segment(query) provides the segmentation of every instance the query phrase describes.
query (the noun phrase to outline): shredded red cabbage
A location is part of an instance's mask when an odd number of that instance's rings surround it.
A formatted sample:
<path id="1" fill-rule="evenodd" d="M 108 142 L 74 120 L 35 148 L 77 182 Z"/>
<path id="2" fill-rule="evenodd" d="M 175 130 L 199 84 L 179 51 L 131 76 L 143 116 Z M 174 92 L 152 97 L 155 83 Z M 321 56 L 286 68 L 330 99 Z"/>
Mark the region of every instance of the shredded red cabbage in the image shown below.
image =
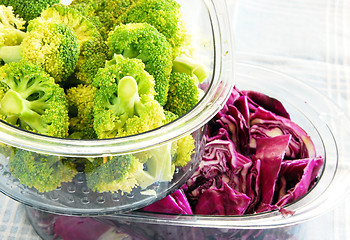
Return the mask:
<path id="1" fill-rule="evenodd" d="M 277 209 L 284 215 L 294 214 L 293 212 L 283 209 L 285 205 L 297 200 L 306 194 L 317 181 L 317 177 L 324 161 L 323 157 L 317 156 L 313 142 L 304 130 L 290 119 L 289 114 L 280 101 L 258 92 L 250 91 L 240 91 L 234 88 L 226 104 L 216 116 L 208 123 L 207 142 L 202 160 L 191 178 L 178 190 L 160 201 L 141 210 L 147 211 L 188 214 L 188 206 L 194 214 L 217 215 L 235 215 L 252 214 Z M 178 201 L 174 201 L 174 196 L 180 195 L 184 196 Z M 182 210 L 185 205 L 187 210 Z"/>

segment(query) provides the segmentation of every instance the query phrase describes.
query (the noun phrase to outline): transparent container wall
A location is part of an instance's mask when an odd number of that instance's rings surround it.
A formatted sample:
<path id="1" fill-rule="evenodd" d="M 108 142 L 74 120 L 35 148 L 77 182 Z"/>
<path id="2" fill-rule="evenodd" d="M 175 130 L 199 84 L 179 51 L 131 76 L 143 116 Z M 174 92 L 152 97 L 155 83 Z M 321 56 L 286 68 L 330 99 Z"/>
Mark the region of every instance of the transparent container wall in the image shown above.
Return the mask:
<path id="1" fill-rule="evenodd" d="M 290 226 L 271 229 L 243 229 L 227 228 L 203 227 L 176 226 L 170 225 L 161 225 L 149 223 L 140 223 L 131 221 L 127 221 L 115 219 L 111 220 L 89 217 L 81 217 L 63 216 L 42 212 L 32 208 L 27 207 L 26 210 L 27 217 L 40 237 L 45 240 L 58 239 L 113 239 L 136 240 L 151 240 L 155 239 L 164 240 L 176 240 L 180 239 L 193 240 L 232 239 L 302 239 L 304 235 L 303 229 L 303 225 Z"/>
<path id="2" fill-rule="evenodd" d="M 143 207 L 167 195 L 182 185 L 195 169 L 203 153 L 205 125 L 221 108 L 228 97 L 233 86 L 233 54 L 229 20 L 225 0 L 215 1 L 179 1 L 188 32 L 193 36 L 193 57 L 206 66 L 208 71 L 208 77 L 201 85 L 204 95 L 197 105 L 189 112 L 172 122 L 151 131 L 136 135 L 113 139 L 91 140 L 61 139 L 44 136 L 21 130 L 0 121 L 0 191 L 17 201 L 44 211 L 62 214 L 81 215 L 98 215 L 124 212 Z M 184 154 L 189 156 L 187 164 L 179 159 L 184 158 Z"/>

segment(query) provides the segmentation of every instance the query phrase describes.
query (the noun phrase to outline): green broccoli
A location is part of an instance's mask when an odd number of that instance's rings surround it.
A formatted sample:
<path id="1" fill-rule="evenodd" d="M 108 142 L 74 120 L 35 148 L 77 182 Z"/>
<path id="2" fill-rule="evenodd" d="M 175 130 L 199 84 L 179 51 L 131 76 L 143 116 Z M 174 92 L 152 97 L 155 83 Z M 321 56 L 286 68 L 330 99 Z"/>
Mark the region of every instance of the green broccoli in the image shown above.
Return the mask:
<path id="1" fill-rule="evenodd" d="M 202 64 L 197 60 L 191 57 L 185 56 L 186 55 L 182 55 L 177 57 L 173 60 L 172 72 L 177 72 L 189 74 L 191 76 L 196 78 L 199 84 L 205 81 L 208 76 L 208 69 Z"/>
<path id="2" fill-rule="evenodd" d="M 170 77 L 169 83 L 168 100 L 164 107 L 164 109 L 174 113 L 179 116 L 183 115 L 194 107 L 199 101 L 200 93 L 198 86 L 198 82 L 196 78 L 189 75 L 185 73 L 173 72 Z"/>
<path id="3" fill-rule="evenodd" d="M 112 61 L 107 62 L 105 68 L 99 70 L 94 80 L 93 85 L 98 88 L 95 99 L 94 116 L 94 128 L 98 138 L 112 138 L 136 134 L 156 128 L 162 125 L 165 118 L 163 109 L 160 105 L 154 98 L 154 79 L 144 69 L 144 64 L 139 59 L 129 59 L 117 54 Z"/>
<path id="4" fill-rule="evenodd" d="M 95 1 L 87 0 L 73 0 L 69 6 L 79 11 L 97 26 L 103 36 L 107 36 L 109 32 L 113 30 L 115 26 L 119 24 L 117 21 L 118 17 L 123 13 L 127 11 L 128 7 L 133 4 L 137 0 L 112 0 L 114 1 L 106 0 L 93 0 Z"/>
<path id="5" fill-rule="evenodd" d="M 70 135 L 69 138 L 82 139 L 96 139 L 97 137 L 93 127 L 93 116 L 94 100 L 96 93 L 97 89 L 91 85 L 85 85 L 81 84 L 77 86 L 69 88 L 66 95 L 67 97 L 69 109 L 70 125 L 69 131 Z"/>
<path id="6" fill-rule="evenodd" d="M 155 179 L 155 181 L 161 181 L 159 182 L 167 181 L 171 181 L 173 177 L 175 166 L 172 162 L 172 158 L 171 151 L 172 145 L 173 144 L 169 143 L 162 146 L 159 146 L 153 149 L 147 151 L 145 156 L 146 156 L 147 161 L 145 163 L 147 171 L 147 173 Z"/>
<path id="7" fill-rule="evenodd" d="M 182 55 L 186 51 L 189 38 L 180 11 L 180 5 L 173 0 L 74 0 L 68 7 L 55 1 L 40 0 L 29 6 L 30 0 L 25 0 L 20 9 L 18 0 L 0 0 L 5 6 L 14 1 L 15 15 L 10 7 L 0 6 L 0 64 L 4 64 L 0 69 L 0 119 L 10 124 L 32 132 L 62 138 L 85 139 L 98 139 L 115 138 L 138 134 L 160 127 L 176 119 L 191 109 L 201 98 L 201 90 L 197 87 L 207 76 L 206 71 L 193 60 Z M 13 175 L 24 185 L 35 188 L 42 192 L 54 190 L 64 182 L 72 181 L 77 171 L 85 171 L 88 187 L 97 192 L 130 192 L 136 187 L 144 189 L 156 182 L 171 181 L 176 167 L 186 166 L 195 150 L 193 135 L 185 135 L 173 142 L 128 155 L 78 159 L 74 161 L 62 157 L 45 155 L 12 148 L 6 149 L 9 160 L 9 168 Z M 38 8 L 41 12 L 35 13 Z"/>
<path id="8" fill-rule="evenodd" d="M 18 61 L 17 56 L 13 55 L 12 56 L 12 52 L 17 50 L 22 41 L 27 34 L 23 31 L 24 29 L 25 21 L 17 16 L 13 12 L 12 7 L 5 7 L 4 5 L 0 5 L 0 60 L 5 61 Z"/>
<path id="9" fill-rule="evenodd" d="M 38 18 L 31 21 L 28 26 L 28 31 L 22 42 L 17 48 L 7 51 L 10 56 L 4 56 L 5 54 L 1 55 L 5 62 L 5 63 L 12 62 L 7 59 L 14 58 L 18 61 L 22 59 L 39 65 L 54 78 L 57 83 L 60 83 L 64 81 L 74 72 L 78 59 L 80 51 L 77 37 L 69 26 L 61 23 L 58 23 L 51 19 L 45 20 Z"/>
<path id="10" fill-rule="evenodd" d="M 131 58 L 137 58 L 142 60 L 145 64 L 145 70 L 153 76 L 155 80 L 155 89 L 156 93 L 155 98 L 161 105 L 165 104 L 167 98 L 167 94 L 169 86 L 169 77 L 172 69 L 173 51 L 171 46 L 164 36 L 152 26 L 146 23 L 132 23 L 119 25 L 109 34 L 108 43 L 109 49 L 112 54 L 121 54 L 126 57 Z"/>
<path id="11" fill-rule="evenodd" d="M 194 153 L 195 147 L 195 142 L 193 137 L 189 134 L 173 142 L 172 149 L 173 163 L 175 166 L 179 166 L 181 167 L 186 166 L 188 162 L 190 162 L 192 158 L 192 154 Z"/>
<path id="12" fill-rule="evenodd" d="M 13 157 L 9 157 L 9 169 L 13 176 L 17 178 L 20 183 L 30 188 L 33 187 L 40 192 L 45 192 L 54 190 L 61 185 L 62 182 L 70 182 L 76 174 L 77 172 L 74 165 L 70 160 L 57 156 L 49 155 L 45 155 L 20 149 L 17 149 Z"/>
<path id="13" fill-rule="evenodd" d="M 164 35 L 174 49 L 175 55 L 179 55 L 181 49 L 188 45 L 190 39 L 186 30 L 184 20 L 181 14 L 180 9 L 180 5 L 174 0 L 137 0 L 124 11 L 122 15 L 117 19 L 117 23 L 123 23 L 121 24 L 132 23 L 147 23 L 155 27 L 158 31 Z"/>
<path id="14" fill-rule="evenodd" d="M 77 36 L 80 48 L 80 53 L 73 80 L 77 79 L 80 83 L 87 84 L 91 84 L 92 81 L 99 68 L 103 67 L 107 59 L 108 49 L 106 44 L 101 35 L 95 26 L 77 10 L 61 4 L 55 4 L 42 12 L 40 17 L 46 20 L 51 19 L 69 26 Z"/>
<path id="15" fill-rule="evenodd" d="M 192 154 L 194 153 L 195 147 L 195 141 L 192 135 L 190 134 L 172 142 L 171 151 L 172 161 L 174 166 L 178 166 L 182 167 L 186 165 L 192 158 Z M 164 111 L 166 118 L 164 124 L 170 123 L 171 122 L 177 119 L 179 116 L 172 112 L 166 110 Z"/>
<path id="16" fill-rule="evenodd" d="M 139 162 L 137 158 L 136 158 L 131 155 L 122 155 L 110 157 L 98 158 L 91 162 L 86 165 L 85 170 L 87 182 L 88 187 L 93 190 L 99 192 L 109 192 L 107 191 L 115 192 L 119 191 L 126 192 L 130 192 L 134 187 L 138 186 L 137 176 L 143 171 L 143 164 Z"/>
<path id="17" fill-rule="evenodd" d="M 6 64 L 0 68 L 0 119 L 11 124 L 19 127 L 23 129 L 46 135 L 57 137 L 66 137 L 68 134 L 68 124 L 69 126 L 67 101 L 63 89 L 55 83 L 54 79 L 39 66 L 23 61 Z"/>
<path id="18" fill-rule="evenodd" d="M 1 161 L 1 157 L 8 159 L 12 158 L 13 157 L 15 152 L 15 148 L 11 146 L 0 142 L 0 159 Z"/>
<path id="19" fill-rule="evenodd" d="M 179 116 L 172 112 L 168 111 L 164 109 L 165 119 L 163 122 L 164 125 L 173 121 L 177 119 Z"/>
<path id="20" fill-rule="evenodd" d="M 27 22 L 31 20 L 40 16 L 41 12 L 49 6 L 53 6 L 52 5 L 60 2 L 60 0 L 0 0 L 0 4 L 2 4 L 8 6 L 12 6 L 15 14 L 18 15 L 22 18 Z"/>
<path id="21" fill-rule="evenodd" d="M 127 192 L 131 192 L 133 188 L 138 187 L 144 189 L 157 182 L 171 181 L 173 177 L 175 166 L 172 161 L 171 150 L 173 144 L 170 143 L 156 148 L 132 155 L 133 154 L 98 158 L 86 164 L 85 169 L 88 187 L 97 192 L 114 192 L 121 191 L 122 193 Z"/>
<path id="22" fill-rule="evenodd" d="M 148 185 L 152 184 L 156 182 L 171 181 L 173 177 L 174 171 L 176 166 L 186 166 L 189 161 L 190 161 L 195 148 L 194 141 L 192 135 L 186 135 L 186 136 L 167 144 L 152 149 L 137 153 L 135 155 L 139 160 L 145 164 L 144 176 L 137 179 L 139 180 L 145 178 Z M 147 186 L 145 183 L 143 187 Z"/>

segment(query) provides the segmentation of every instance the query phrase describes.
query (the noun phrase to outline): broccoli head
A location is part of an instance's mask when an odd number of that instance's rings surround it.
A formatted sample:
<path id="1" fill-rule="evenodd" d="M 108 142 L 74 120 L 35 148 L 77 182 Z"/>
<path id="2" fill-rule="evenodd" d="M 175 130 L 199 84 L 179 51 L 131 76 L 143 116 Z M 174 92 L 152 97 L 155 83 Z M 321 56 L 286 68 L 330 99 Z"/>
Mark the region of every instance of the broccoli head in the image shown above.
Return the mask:
<path id="1" fill-rule="evenodd" d="M 95 139 L 96 135 L 93 126 L 93 116 L 94 100 L 96 93 L 97 89 L 91 85 L 85 85 L 81 84 L 77 86 L 69 88 L 66 95 L 68 101 L 70 122 L 69 129 L 69 138 L 82 139 Z"/>
<path id="2" fill-rule="evenodd" d="M 22 18 L 27 22 L 39 16 L 40 16 L 41 12 L 49 6 L 53 6 L 52 5 L 60 2 L 60 0 L 0 0 L 0 4 L 2 4 L 8 6 L 12 6 L 14 11 L 16 15 L 18 15 Z"/>
<path id="3" fill-rule="evenodd" d="M 189 43 L 189 39 L 188 34 L 185 27 L 184 20 L 181 14 L 180 9 L 180 5 L 174 0 L 137 0 L 124 11 L 122 15 L 118 19 L 117 23 L 123 23 L 121 24 L 132 23 L 147 23 L 155 27 L 158 31 L 164 35 L 174 49 L 176 55 L 179 54 L 181 49 Z"/>
<path id="4" fill-rule="evenodd" d="M 6 57 L 4 52 L 2 55 L 5 63 L 19 61 L 22 59 L 39 65 L 54 78 L 57 83 L 63 82 L 74 72 L 78 59 L 80 51 L 78 41 L 76 36 L 70 27 L 64 24 L 55 22 L 53 19 L 45 20 L 38 18 L 29 22 L 28 28 L 28 32 L 19 46 L 15 48 L 11 47 L 4 47 L 2 49 L 11 48 L 5 52 L 10 55 Z"/>
<path id="5" fill-rule="evenodd" d="M 130 5 L 131 5 L 137 0 L 116 0 L 112 1 L 108 0 L 97 0 L 93 1 L 89 0 L 73 0 L 69 6 L 79 11 L 99 28 L 101 35 L 106 36 L 108 35 L 108 32 L 112 31 L 115 27 L 115 26 L 119 24 L 118 20 L 119 16 L 126 12 Z"/>
<path id="6" fill-rule="evenodd" d="M 99 68 L 103 67 L 107 59 L 108 49 L 106 44 L 101 35 L 93 23 L 92 23 L 77 10 L 61 4 L 56 4 L 46 9 L 42 12 L 40 17 L 46 20 L 51 19 L 57 22 L 65 24 L 72 28 L 73 31 L 77 37 L 80 48 L 80 53 L 75 72 L 74 79 L 77 79 L 80 83 L 91 84 L 92 81 Z"/>
<path id="7" fill-rule="evenodd" d="M 26 151 L 27 150 L 17 149 L 13 157 L 9 157 L 9 169 L 13 176 L 17 178 L 20 183 L 30 188 L 33 187 L 40 192 L 45 192 L 54 190 L 61 185 L 62 182 L 70 182 L 76 174 L 77 172 L 74 165 L 71 161 L 58 156 L 38 154 L 38 153 Z"/>
<path id="8" fill-rule="evenodd" d="M 200 95 L 200 92 L 198 87 L 198 83 L 197 79 L 186 73 L 173 72 L 170 77 L 169 85 L 168 100 L 164 107 L 164 109 L 174 113 L 179 116 L 183 115 L 194 107 L 198 103 Z"/>
<path id="9" fill-rule="evenodd" d="M 160 105 L 154 98 L 154 79 L 144 69 L 144 64 L 139 59 L 129 59 L 117 54 L 113 60 L 107 62 L 105 68 L 100 69 L 94 80 L 93 85 L 98 88 L 95 99 L 94 116 L 94 128 L 97 134 L 98 138 L 112 138 L 136 134 L 153 129 L 162 125 L 165 118 L 163 109 Z"/>
<path id="10" fill-rule="evenodd" d="M 192 159 L 192 154 L 194 153 L 195 147 L 195 142 L 193 137 L 189 134 L 173 142 L 172 148 L 173 164 L 176 166 L 185 167 L 189 161 L 190 162 Z"/>
<path id="11" fill-rule="evenodd" d="M 19 61 L 18 56 L 12 54 L 12 52 L 19 50 L 19 46 L 26 35 L 27 34 L 23 31 L 24 29 L 25 21 L 14 14 L 12 7 L 5 7 L 4 5 L 0 5 L 0 59 L 6 62 L 11 61 Z"/>
<path id="12" fill-rule="evenodd" d="M 64 91 L 60 86 L 55 83 L 54 79 L 39 66 L 23 61 L 6 64 L 0 68 L 0 119 L 11 124 L 27 130 L 46 135 L 58 137 L 66 137 L 68 133 L 68 127 L 69 123 L 67 102 Z"/>
<path id="13" fill-rule="evenodd" d="M 156 93 L 155 98 L 161 105 L 165 104 L 167 98 L 167 94 L 169 86 L 169 77 L 172 69 L 173 51 L 171 46 L 164 36 L 156 29 L 152 26 L 146 23 L 132 23 L 119 25 L 109 34 L 108 43 L 109 49 L 112 54 L 122 54 L 124 57 L 141 59 L 145 64 L 145 70 L 153 76 L 155 80 L 155 89 Z"/>
<path id="14" fill-rule="evenodd" d="M 57 82 L 61 82 L 65 80 L 73 73 L 77 63 L 80 51 L 78 41 L 76 36 L 70 27 L 64 24 L 55 22 L 51 19 L 49 20 L 45 20 L 38 18 L 30 21 L 26 34 L 19 45 L 12 46 L 5 45 L 0 48 L 0 56 L 4 61 L 5 63 L 21 61 L 21 59 L 38 64 L 54 78 Z"/>
<path id="15" fill-rule="evenodd" d="M 138 185 L 137 177 L 143 170 L 143 164 L 139 162 L 137 158 L 136 158 L 131 155 L 122 155 L 110 157 L 98 158 L 91 162 L 87 164 L 85 168 L 87 183 L 88 187 L 95 191 L 100 192 L 115 192 L 119 191 L 126 192 L 131 192 L 133 188 Z"/>

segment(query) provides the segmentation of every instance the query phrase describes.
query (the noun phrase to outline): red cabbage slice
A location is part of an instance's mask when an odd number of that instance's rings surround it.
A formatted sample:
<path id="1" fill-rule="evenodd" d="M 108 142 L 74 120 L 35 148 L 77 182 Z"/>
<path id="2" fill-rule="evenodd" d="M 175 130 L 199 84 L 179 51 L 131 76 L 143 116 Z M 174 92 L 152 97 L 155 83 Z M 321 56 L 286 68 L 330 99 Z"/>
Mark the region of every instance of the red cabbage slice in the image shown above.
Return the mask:
<path id="1" fill-rule="evenodd" d="M 162 199 L 143 208 L 140 210 L 145 211 L 162 213 L 179 214 L 193 214 L 191 207 L 183 190 L 181 189 L 176 190 L 176 191 Z"/>
<path id="2" fill-rule="evenodd" d="M 250 103 L 257 108 L 262 107 L 267 110 L 274 113 L 275 114 L 281 116 L 285 118 L 290 119 L 290 115 L 289 114 L 280 101 L 276 99 L 259 92 L 250 90 L 241 91 L 241 93 L 245 95 L 250 99 Z M 252 105 L 251 108 L 253 108 Z"/>
<path id="3" fill-rule="evenodd" d="M 249 149 L 248 143 L 249 139 L 249 115 L 248 102 L 246 97 L 241 97 L 236 100 L 235 104 L 236 103 L 240 103 L 235 105 L 228 105 L 226 109 L 228 110 L 224 113 L 224 112 L 218 114 L 217 117 L 218 117 L 217 122 L 223 128 L 230 132 L 231 138 L 235 145 L 236 149 L 238 149 L 242 152 L 247 152 Z"/>
<path id="4" fill-rule="evenodd" d="M 273 199 L 275 189 L 275 185 L 277 180 L 283 159 L 291 137 L 290 135 L 282 135 L 277 137 L 269 138 L 263 138 L 257 139 L 257 149 L 255 157 L 256 159 L 260 159 L 261 163 L 260 177 L 260 186 L 261 198 L 260 203 L 267 204 L 271 204 Z"/>
<path id="5" fill-rule="evenodd" d="M 74 240 L 79 239 L 90 240 L 94 240 L 98 239 L 106 232 L 110 229 L 112 229 L 111 225 L 97 220 L 93 218 L 85 217 L 76 217 L 64 216 L 62 215 L 57 218 L 55 222 L 54 228 L 55 234 L 65 240 Z"/>
<path id="6" fill-rule="evenodd" d="M 260 138 L 265 138 L 278 136 L 283 135 L 291 135 L 292 137 L 287 151 L 286 152 L 286 158 L 291 159 L 296 159 L 312 157 L 316 157 L 316 153 L 314 145 L 307 133 L 299 126 L 290 120 L 280 116 L 278 116 L 262 108 L 258 108 L 256 112 L 252 114 L 250 122 L 250 147 L 255 150 L 256 146 L 256 140 Z"/>
<path id="7" fill-rule="evenodd" d="M 275 204 L 278 206 L 283 206 L 296 200 L 305 195 L 310 189 L 313 186 L 319 172 L 325 160 L 321 157 L 316 157 L 314 158 L 303 159 L 297 160 L 292 160 L 284 161 L 281 166 L 281 170 L 279 178 L 282 186 L 281 185 L 278 194 L 278 202 Z"/>
<path id="8" fill-rule="evenodd" d="M 251 199 L 244 194 L 236 191 L 226 184 L 224 182 L 222 188 L 216 189 L 210 189 L 206 191 L 200 196 L 197 204 L 195 208 L 195 214 L 214 215 L 242 215 L 246 210 Z"/>

